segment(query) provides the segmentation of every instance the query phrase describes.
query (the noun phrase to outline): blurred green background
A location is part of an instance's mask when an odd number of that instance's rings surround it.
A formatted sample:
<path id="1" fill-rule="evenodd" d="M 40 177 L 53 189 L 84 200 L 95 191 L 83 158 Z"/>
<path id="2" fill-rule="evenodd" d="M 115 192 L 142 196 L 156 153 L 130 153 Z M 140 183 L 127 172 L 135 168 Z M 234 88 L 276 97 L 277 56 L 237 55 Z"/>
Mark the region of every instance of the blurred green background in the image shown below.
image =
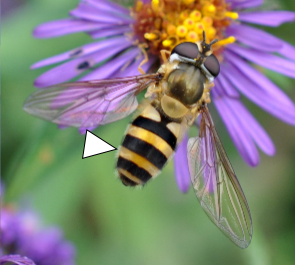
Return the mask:
<path id="1" fill-rule="evenodd" d="M 249 203 L 253 217 L 254 233 L 252 242 L 248 249 L 241 250 L 229 241 L 209 220 L 200 207 L 191 189 L 186 195 L 179 193 L 175 182 L 172 161 L 168 164 L 158 178 L 141 190 L 124 187 L 115 177 L 114 170 L 116 158 L 114 152 L 81 160 L 85 137 L 74 128 L 60 130 L 54 125 L 31 116 L 22 110 L 23 103 L 27 96 L 34 91 L 33 80 L 47 69 L 30 70 L 29 68 L 34 62 L 79 46 L 92 40 L 86 34 L 80 33 L 53 39 L 34 39 L 31 34 L 34 27 L 43 22 L 67 17 L 67 12 L 76 6 L 78 0 L 34 0 L 20 1 L 10 0 L 2 5 L 2 136 L 2 176 L 6 186 L 5 201 L 18 203 L 25 198 L 29 200 L 33 207 L 43 215 L 45 225 L 60 225 L 64 231 L 66 238 L 74 243 L 77 249 L 77 264 L 167 264 L 171 265 L 182 264 L 243 264 L 247 265 L 282 264 L 294 264 L 295 256 L 295 198 L 294 194 L 295 150 L 295 128 L 283 123 L 245 100 L 246 104 L 271 136 L 277 148 L 277 154 L 273 157 L 268 157 L 261 153 L 261 162 L 257 168 L 251 168 L 244 163 L 234 147 L 219 117 L 212 111 L 216 126 L 241 183 Z M 115 146 L 120 145 L 125 129 L 130 119 L 126 119 L 97 129 L 93 132 Z M 268 71 L 264 71 L 269 74 L 282 89 L 295 101 L 295 81 Z M 295 45 L 294 22 L 269 31 Z M 295 10 L 295 1 L 280 1 L 280 9 Z M 272 0 L 267 6 L 272 9 L 278 6 Z"/>

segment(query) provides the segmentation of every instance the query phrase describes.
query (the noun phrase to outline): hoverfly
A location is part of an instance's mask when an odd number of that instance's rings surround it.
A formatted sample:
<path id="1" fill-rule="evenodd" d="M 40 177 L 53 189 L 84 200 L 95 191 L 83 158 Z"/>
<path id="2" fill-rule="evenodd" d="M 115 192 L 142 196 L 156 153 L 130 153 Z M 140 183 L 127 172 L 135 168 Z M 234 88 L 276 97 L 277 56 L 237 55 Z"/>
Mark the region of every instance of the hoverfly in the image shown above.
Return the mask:
<path id="1" fill-rule="evenodd" d="M 177 45 L 172 51 L 168 59 L 162 50 L 163 63 L 156 73 L 122 78 L 69 83 L 39 90 L 31 95 L 25 103 L 24 108 L 27 112 L 60 125 L 82 127 L 87 128 L 113 122 L 126 117 L 137 109 L 138 105 L 136 96 L 142 91 L 147 89 L 145 97 L 149 99 L 149 103 L 131 123 L 119 151 L 117 166 L 119 177 L 123 184 L 127 186 L 143 185 L 149 180 L 156 177 L 172 155 L 183 136 L 199 115 L 201 115 L 199 137 L 189 139 L 187 149 L 188 165 L 193 188 L 202 208 L 217 227 L 239 247 L 246 248 L 250 243 L 252 236 L 252 221 L 248 203 L 218 135 L 207 106 L 210 101 L 210 90 L 213 86 L 214 79 L 219 73 L 219 63 L 217 59 L 212 53 L 212 44 L 218 41 L 216 39 L 207 45 L 204 32 L 203 40 L 196 43 L 186 42 Z"/>

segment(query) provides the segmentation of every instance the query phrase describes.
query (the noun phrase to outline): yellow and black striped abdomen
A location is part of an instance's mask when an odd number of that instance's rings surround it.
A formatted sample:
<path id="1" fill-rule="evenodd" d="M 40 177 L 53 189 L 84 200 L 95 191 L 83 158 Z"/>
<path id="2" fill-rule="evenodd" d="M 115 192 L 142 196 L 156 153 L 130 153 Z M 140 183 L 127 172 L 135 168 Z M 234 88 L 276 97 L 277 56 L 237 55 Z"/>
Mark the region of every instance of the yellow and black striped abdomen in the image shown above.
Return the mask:
<path id="1" fill-rule="evenodd" d="M 119 176 L 123 184 L 129 186 L 143 185 L 150 179 L 158 175 L 163 167 L 171 156 L 176 148 L 177 138 L 180 132 L 180 123 L 170 120 L 152 106 L 150 104 L 131 124 L 128 130 L 119 152 L 119 156 L 117 166 Z"/>

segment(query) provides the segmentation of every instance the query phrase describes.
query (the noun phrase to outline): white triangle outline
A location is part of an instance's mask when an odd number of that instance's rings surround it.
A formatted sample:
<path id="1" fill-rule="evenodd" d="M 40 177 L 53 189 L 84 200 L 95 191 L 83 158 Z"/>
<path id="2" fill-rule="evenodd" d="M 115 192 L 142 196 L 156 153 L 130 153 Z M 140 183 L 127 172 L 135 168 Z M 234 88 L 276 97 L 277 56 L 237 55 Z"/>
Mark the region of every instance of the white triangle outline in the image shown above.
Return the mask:
<path id="1" fill-rule="evenodd" d="M 86 130 L 84 145 L 83 151 L 82 158 L 83 159 L 97 155 L 105 153 L 116 150 L 118 149 L 110 144 L 88 130 Z"/>

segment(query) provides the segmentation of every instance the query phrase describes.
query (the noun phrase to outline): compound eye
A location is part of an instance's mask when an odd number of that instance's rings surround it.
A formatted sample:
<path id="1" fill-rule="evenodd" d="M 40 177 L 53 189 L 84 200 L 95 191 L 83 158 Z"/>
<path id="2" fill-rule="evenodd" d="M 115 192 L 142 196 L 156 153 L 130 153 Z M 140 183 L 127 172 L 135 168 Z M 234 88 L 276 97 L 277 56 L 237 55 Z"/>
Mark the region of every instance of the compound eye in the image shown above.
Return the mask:
<path id="1" fill-rule="evenodd" d="M 190 58 L 188 59 L 193 59 L 198 58 L 199 52 L 198 46 L 194 43 L 190 42 L 185 42 L 178 45 L 172 50 L 171 54 L 175 53 L 183 57 Z"/>
<path id="2" fill-rule="evenodd" d="M 211 73 L 213 77 L 219 76 L 218 75 L 220 71 L 220 65 L 218 60 L 215 55 L 211 54 L 211 55 L 207 57 L 204 63 L 205 68 Z"/>

